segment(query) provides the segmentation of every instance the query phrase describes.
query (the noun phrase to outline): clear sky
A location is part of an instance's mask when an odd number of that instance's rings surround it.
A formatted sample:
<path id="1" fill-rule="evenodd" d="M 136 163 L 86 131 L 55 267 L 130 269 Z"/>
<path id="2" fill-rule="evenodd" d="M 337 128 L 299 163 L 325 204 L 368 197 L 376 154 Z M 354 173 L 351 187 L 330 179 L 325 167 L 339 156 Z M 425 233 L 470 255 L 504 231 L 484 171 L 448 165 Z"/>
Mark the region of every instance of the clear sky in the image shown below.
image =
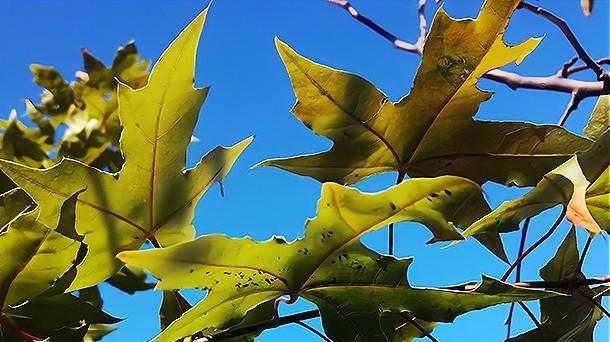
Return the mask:
<path id="1" fill-rule="evenodd" d="M 275 234 L 292 239 L 301 236 L 305 219 L 314 215 L 321 184 L 310 179 L 269 168 L 249 170 L 250 166 L 263 159 L 320 151 L 330 147 L 329 141 L 314 135 L 289 113 L 294 97 L 286 74 L 274 47 L 273 38 L 277 35 L 302 54 L 318 62 L 362 75 L 374 83 L 394 101 L 409 91 L 419 58 L 396 49 L 342 11 L 320 0 L 216 0 L 210 11 L 200 46 L 196 82 L 199 86 L 212 85 L 194 135 L 202 141 L 190 145 L 188 159 L 191 166 L 207 151 L 218 144 L 230 145 L 252 134 L 256 135 L 255 141 L 234 167 L 225 184 L 226 197 L 221 198 L 217 187 L 210 189 L 198 206 L 195 223 L 199 234 L 216 233 L 265 239 Z M 154 60 L 185 25 L 206 5 L 208 1 L 88 1 L 46 0 L 14 1 L 0 0 L 0 117 L 5 118 L 13 107 L 24 114 L 22 99 L 36 97 L 40 90 L 31 82 L 28 63 L 53 64 L 69 79 L 81 68 L 80 49 L 84 47 L 109 64 L 118 45 L 134 38 L 143 57 Z M 397 228 L 397 256 L 415 256 L 410 272 L 410 281 L 416 286 L 442 286 L 480 279 L 481 273 L 499 278 L 507 267 L 472 240 L 444 250 L 440 244 L 425 246 L 430 234 L 424 227 L 413 224 L 399 224 Z M 479 86 L 498 93 L 482 107 L 476 118 L 556 123 L 568 102 L 569 95 L 537 91 L 514 90 L 483 80 Z M 554 73 L 575 54 L 557 28 L 529 12 L 517 11 L 505 36 L 508 43 L 515 43 L 532 36 L 546 36 L 539 48 L 519 66 L 507 67 L 525 75 L 545 76 Z M 125 295 L 107 285 L 102 285 L 106 311 L 126 319 L 105 341 L 144 341 L 157 334 L 160 293 L 150 291 L 133 296 Z M 592 18 L 583 17 L 578 0 L 531 0 L 566 19 L 594 58 L 609 56 L 608 0 L 597 0 Z M 433 333 L 440 341 L 501 341 L 505 334 L 504 321 L 508 307 L 504 305 L 464 315 L 453 324 L 441 324 Z M 417 36 L 416 0 L 353 0 L 353 6 L 408 42 Z M 551 256 L 569 227 L 565 223 L 558 232 L 524 262 L 523 280 L 538 279 L 538 270 Z M 608 239 L 596 238 L 588 257 L 584 273 L 592 276 L 608 275 Z M 259 341 L 316 341 L 317 337 L 298 326 L 292 325 L 265 332 Z M 475 16 L 483 0 L 445 0 L 443 7 L 454 17 Z M 490 203 L 494 206 L 525 191 L 489 184 L 484 187 Z M 566 124 L 570 130 L 580 133 L 594 103 L 594 99 L 587 99 Z M 548 229 L 558 210 L 551 210 L 533 221 L 529 243 Z M 380 190 L 394 183 L 395 174 L 376 176 L 356 186 L 370 192 Z M 386 230 L 365 236 L 364 243 L 380 252 L 385 251 Z M 513 329 L 515 333 L 530 329 L 533 323 L 517 308 Z M 506 250 L 514 259 L 518 243 L 518 233 L 505 235 Z M 608 341 L 608 320 L 602 320 L 596 331 L 596 341 Z M 281 309 L 286 313 L 311 308 L 310 303 L 300 303 Z M 430 20 L 439 6 L 431 0 L 426 14 Z M 187 296 L 194 302 L 203 295 L 190 290 Z M 577 76 L 590 80 L 593 72 L 584 72 Z M 586 235 L 579 230 L 579 245 L 584 243 Z M 538 313 L 536 302 L 529 306 Z"/>

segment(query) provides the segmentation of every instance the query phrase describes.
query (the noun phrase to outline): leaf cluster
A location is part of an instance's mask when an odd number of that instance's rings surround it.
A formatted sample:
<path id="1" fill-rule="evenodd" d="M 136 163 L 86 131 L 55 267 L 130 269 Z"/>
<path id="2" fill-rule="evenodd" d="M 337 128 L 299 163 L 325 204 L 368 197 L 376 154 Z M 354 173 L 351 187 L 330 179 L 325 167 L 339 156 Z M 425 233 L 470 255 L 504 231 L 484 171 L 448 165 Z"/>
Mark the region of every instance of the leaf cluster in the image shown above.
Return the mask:
<path id="1" fill-rule="evenodd" d="M 585 280 L 574 227 L 539 275 L 551 285 L 539 289 L 482 275 L 481 282 L 435 288 L 412 286 L 406 273 L 414 259 L 385 255 L 360 243 L 362 235 L 402 222 L 417 222 L 432 234 L 429 243 L 475 238 L 496 256 L 509 263 L 500 234 L 518 230 L 520 222 L 553 207 L 564 206 L 568 221 L 596 236 L 610 231 L 609 96 L 602 96 L 582 136 L 555 125 L 477 120 L 475 114 L 493 95 L 476 87 L 479 78 L 490 70 L 524 59 L 541 41 L 533 38 L 511 47 L 502 38 L 519 0 L 487 0 L 476 19 L 454 20 L 441 9 L 435 15 L 411 92 L 393 103 L 375 85 L 356 75 L 324 66 L 307 59 L 279 39 L 275 41 L 297 99 L 291 113 L 314 133 L 334 141 L 330 150 L 310 155 L 265 160 L 257 166 L 272 166 L 323 182 L 315 216 L 306 221 L 303 236 L 291 242 L 276 236 L 262 242 L 210 233 L 197 237 L 192 223 L 197 203 L 212 184 L 222 181 L 253 138 L 209 151 L 194 168 L 185 168 L 186 151 L 209 88 L 196 88 L 193 83 L 197 48 L 208 10 L 203 11 L 174 40 L 149 72 L 149 62 L 141 60 L 132 41 L 119 49 L 110 67 L 83 49 L 84 70 L 70 84 L 53 68 L 33 64 L 34 81 L 44 89 L 39 102 L 25 102 L 29 125 L 18 120 L 15 111 L 1 124 L 0 147 L 0 255 L 0 324 L 3 340 L 93 341 L 113 331 L 120 320 L 104 312 L 98 285 L 104 281 L 130 294 L 153 288 L 164 291 L 159 313 L 162 330 L 154 341 L 206 339 L 253 340 L 266 328 L 279 326 L 278 306 L 302 298 L 317 306 L 326 335 L 333 341 L 407 341 L 430 336 L 435 327 L 468 312 L 500 304 L 539 300 L 543 323 L 510 341 L 592 341 L 593 329 L 604 313 L 599 299 L 608 289 L 580 284 Z M 534 186 L 528 193 L 491 210 L 480 188 L 486 181 L 511 186 Z M 398 184 L 376 193 L 365 193 L 348 186 L 382 172 L 395 172 Z M 206 292 L 204 300 L 191 305 L 178 291 L 191 287 Z M 145 270 L 158 280 L 151 284 Z"/>

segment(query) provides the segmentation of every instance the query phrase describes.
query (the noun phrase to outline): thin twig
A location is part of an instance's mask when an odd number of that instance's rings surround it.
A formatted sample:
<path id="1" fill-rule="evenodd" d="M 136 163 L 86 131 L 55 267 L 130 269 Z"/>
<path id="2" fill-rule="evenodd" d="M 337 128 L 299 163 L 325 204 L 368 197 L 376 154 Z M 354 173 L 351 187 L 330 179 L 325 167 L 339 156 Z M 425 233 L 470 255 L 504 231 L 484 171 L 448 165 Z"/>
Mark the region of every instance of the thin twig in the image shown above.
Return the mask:
<path id="1" fill-rule="evenodd" d="M 542 327 L 542 325 L 531 310 L 522 302 L 518 302 L 518 303 L 520 306 L 536 326 L 537 328 L 541 329 Z M 510 336 L 506 338 L 508 339 Z"/>
<path id="2" fill-rule="evenodd" d="M 573 67 L 568 69 L 566 73 L 566 77 L 575 73 L 590 69 L 589 68 L 589 66 L 585 64 L 576 66 Z M 607 57 L 596 60 L 596 63 L 600 65 L 606 65 L 610 64 L 610 57 Z"/>
<path id="3" fill-rule="evenodd" d="M 516 260 L 509 268 L 502 277 L 501 280 L 505 282 L 512 272 L 523 260 L 526 257 L 531 253 L 552 235 L 557 228 L 560 224 L 565 216 L 567 209 L 564 205 L 561 213 L 555 222 L 549 230 L 538 240 L 533 244 L 518 258 Z"/>
<path id="4" fill-rule="evenodd" d="M 394 223 L 391 223 L 388 228 L 388 254 L 390 255 L 394 255 Z M 407 174 L 401 171 L 400 171 L 397 176 L 396 185 L 400 184 L 404 179 L 406 175 Z"/>
<path id="5" fill-rule="evenodd" d="M 577 268 L 577 272 L 581 272 L 584 262 L 592 241 L 592 236 L 588 236 L 588 238 L 583 249 L 583 251 L 580 257 L 579 262 Z"/>
<path id="6" fill-rule="evenodd" d="M 212 335 L 207 337 L 209 341 L 216 341 L 228 338 L 236 337 L 267 329 L 275 328 L 284 325 L 318 317 L 321 315 L 317 309 L 303 312 L 282 317 L 278 317 L 264 322 L 238 328 L 232 329 Z M 514 286 L 528 288 L 544 288 L 572 290 L 580 286 L 587 286 L 608 283 L 610 283 L 610 275 L 602 277 L 582 279 L 576 278 L 557 281 L 530 281 L 513 283 Z M 477 285 L 468 284 L 457 287 L 451 287 L 452 290 L 467 291 L 472 291 L 476 289 Z M 424 330 L 417 322 L 409 319 L 409 323 L 418 325 Z"/>
<path id="7" fill-rule="evenodd" d="M 566 108 L 560 119 L 558 123 L 560 125 L 558 126 L 563 126 L 566 122 L 572 112 L 577 109 L 579 104 L 582 99 L 577 92 L 571 93 L 571 97 L 567 107 Z"/>
<path id="8" fill-rule="evenodd" d="M 521 257 L 523 253 L 525 248 L 525 244 L 530 223 L 532 217 L 528 217 L 525 221 L 522 229 L 518 253 L 517 258 Z M 509 339 L 511 334 L 512 319 L 515 305 L 515 303 L 511 303 L 510 305 L 508 314 L 505 323 L 507 327 L 507 339 Z M 516 269 L 516 275 L 515 279 L 517 282 L 521 281 L 521 275 L 522 263 L 519 263 Z"/>
<path id="9" fill-rule="evenodd" d="M 602 95 L 610 94 L 610 82 L 606 81 L 585 81 L 575 80 L 555 75 L 549 76 L 524 76 L 499 69 L 493 69 L 480 77 L 504 84 L 514 90 L 522 88 L 527 89 L 544 90 L 567 93 L 570 94 L 577 93 L 580 100 L 590 97 L 596 97 Z M 347 11 L 357 20 L 374 31 L 394 45 L 397 48 L 404 51 L 421 55 L 423 51 L 416 46 L 419 43 L 411 44 L 406 42 L 398 38 L 381 27 L 369 19 L 363 16 L 350 5 L 348 1 L 340 0 L 327 0 L 327 1 L 340 7 Z M 570 75 L 574 73 L 589 69 L 589 64 L 573 67 L 566 71 L 566 75 Z M 604 64 L 610 64 L 610 57 L 606 57 L 595 62 L 597 65 Z M 420 37 L 419 42 L 421 38 L 421 22 L 426 19 L 420 16 Z"/>
<path id="10" fill-rule="evenodd" d="M 402 312 L 401 315 L 403 317 L 417 329 L 422 335 L 427 337 L 430 341 L 436 342 L 440 341 L 434 337 L 429 331 L 418 323 L 415 317 L 411 314 L 407 312 Z"/>
<path id="11" fill-rule="evenodd" d="M 571 30 L 567 23 L 563 19 L 548 11 L 540 7 L 535 6 L 524 1 L 521 1 L 518 8 L 522 8 L 541 16 L 556 25 L 566 37 L 577 53 L 580 58 L 590 69 L 594 71 L 600 81 L 607 79 L 608 76 L 600 65 L 590 57 Z"/>
<path id="12" fill-rule="evenodd" d="M 559 77 L 563 78 L 567 78 L 569 74 L 568 73 L 570 69 L 578 60 L 578 56 L 577 56 L 575 57 L 574 57 L 565 63 L 563 65 L 561 69 L 557 72 L 556 76 Z"/>
<path id="13" fill-rule="evenodd" d="M 296 321 L 294 323 L 303 327 L 311 332 L 315 334 L 323 340 L 327 342 L 333 342 L 329 338 L 319 331 L 311 326 L 301 321 Z"/>
<path id="14" fill-rule="evenodd" d="M 319 317 L 321 313 L 316 309 L 273 319 L 271 320 L 252 325 L 229 330 L 211 335 L 206 338 L 210 341 L 219 341 L 223 339 L 231 338 L 249 334 L 263 330 L 275 328 L 284 325 L 296 322 Z"/>
<path id="15" fill-rule="evenodd" d="M 330 3 L 338 6 L 342 8 L 348 12 L 352 17 L 374 31 L 381 36 L 392 43 L 396 48 L 414 53 L 421 54 L 421 52 L 416 44 L 411 44 L 405 41 L 399 39 L 394 35 L 378 25 L 374 22 L 368 18 L 362 15 L 351 5 L 349 1 L 345 0 L 326 0 Z"/>

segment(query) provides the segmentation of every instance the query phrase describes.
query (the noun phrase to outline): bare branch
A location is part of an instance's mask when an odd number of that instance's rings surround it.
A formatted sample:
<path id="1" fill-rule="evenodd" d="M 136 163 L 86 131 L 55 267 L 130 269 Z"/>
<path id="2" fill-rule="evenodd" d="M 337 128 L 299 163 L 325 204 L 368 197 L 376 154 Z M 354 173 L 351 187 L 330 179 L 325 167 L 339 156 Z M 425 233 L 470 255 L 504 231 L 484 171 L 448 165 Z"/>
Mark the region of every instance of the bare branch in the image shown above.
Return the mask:
<path id="1" fill-rule="evenodd" d="M 588 238 L 586 242 L 579 260 L 579 263 L 577 269 L 578 271 L 582 271 L 582 266 L 583 268 L 584 261 L 588 252 L 593 239 L 592 236 L 588 236 Z"/>
<path id="2" fill-rule="evenodd" d="M 530 223 L 532 217 L 528 217 L 525 221 L 521 233 L 519 248 L 518 252 L 517 259 L 522 256 L 525 248 L 525 244 Z M 505 323 L 507 327 L 507 339 L 509 339 L 511 334 L 512 319 L 514 311 L 515 303 L 511 303 L 510 305 L 508 314 Z M 522 263 L 519 263 L 516 268 L 516 274 L 515 279 L 518 283 L 521 279 L 521 275 Z"/>
<path id="3" fill-rule="evenodd" d="M 394 252 L 394 223 L 393 223 L 388 226 L 388 254 L 393 256 Z M 397 185 L 401 183 L 404 179 L 406 175 L 406 173 L 402 171 L 401 170 L 398 174 L 397 179 L 395 184 Z"/>
<path id="4" fill-rule="evenodd" d="M 384 29 L 368 18 L 362 15 L 351 5 L 349 1 L 345 0 L 326 0 L 330 3 L 338 6 L 342 8 L 348 12 L 352 17 L 374 31 L 393 44 L 397 48 L 406 51 L 418 54 L 421 54 L 422 52 L 416 44 L 411 44 L 405 41 L 399 39 L 394 35 Z"/>
<path id="5" fill-rule="evenodd" d="M 523 76 L 515 73 L 504 71 L 499 69 L 495 69 L 486 73 L 481 77 L 504 84 L 514 90 L 521 88 L 562 92 L 570 94 L 578 94 L 579 101 L 589 97 L 596 97 L 602 95 L 610 94 L 610 82 L 606 81 L 589 82 L 570 79 L 556 75 L 545 77 L 535 77 Z M 423 46 L 418 45 L 425 43 L 425 39 L 427 32 L 424 10 L 426 1 L 420 0 L 418 11 L 420 23 L 420 35 L 417 42 L 413 44 L 408 43 L 398 38 L 381 27 L 369 19 L 363 16 L 346 0 L 327 0 L 327 1 L 344 9 L 354 18 L 380 35 L 391 43 L 397 48 L 411 53 L 415 53 L 421 55 L 423 51 Z M 566 76 L 591 68 L 588 64 L 580 66 L 572 67 L 565 71 Z M 606 57 L 597 62 L 593 61 L 595 65 L 606 64 L 610 64 L 610 57 Z"/>
<path id="6" fill-rule="evenodd" d="M 519 7 L 541 16 L 553 23 L 561 30 L 575 50 L 580 58 L 590 69 L 594 71 L 600 81 L 605 79 L 608 80 L 608 75 L 600 65 L 590 57 L 571 30 L 567 23 L 563 19 L 544 9 L 530 4 L 525 1 L 521 1 Z"/>
<path id="7" fill-rule="evenodd" d="M 561 213 L 552 226 L 542 237 L 533 244 L 519 257 L 516 260 L 509 268 L 502 277 L 501 280 L 505 282 L 512 272 L 523 260 L 526 257 L 538 247 L 551 236 L 558 227 L 562 221 L 566 214 L 567 209 L 564 205 Z"/>
<path id="8" fill-rule="evenodd" d="M 535 324 L 538 329 L 542 328 L 542 325 L 531 310 L 527 307 L 525 303 L 521 302 L 517 302 L 520 306 L 532 321 Z M 506 338 L 508 339 L 510 336 Z"/>
<path id="9" fill-rule="evenodd" d="M 311 326 L 301 321 L 296 321 L 294 323 L 303 327 L 311 332 L 315 334 L 323 340 L 327 342 L 333 342 L 329 338 L 319 331 Z"/>

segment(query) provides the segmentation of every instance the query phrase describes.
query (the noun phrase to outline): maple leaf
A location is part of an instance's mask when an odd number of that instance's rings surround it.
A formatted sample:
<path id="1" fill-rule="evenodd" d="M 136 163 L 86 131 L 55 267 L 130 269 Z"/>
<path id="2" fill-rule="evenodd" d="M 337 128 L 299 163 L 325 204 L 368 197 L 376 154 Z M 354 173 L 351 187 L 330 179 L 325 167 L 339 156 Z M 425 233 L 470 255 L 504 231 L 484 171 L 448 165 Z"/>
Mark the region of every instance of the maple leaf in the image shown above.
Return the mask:
<path id="1" fill-rule="evenodd" d="M 40 207 L 40 221 L 50 225 L 57 221 L 61 203 L 73 193 L 84 188 L 88 189 L 79 196 L 76 205 L 76 231 L 84 237 L 83 241 L 88 247 L 88 252 L 83 262 L 78 266 L 76 278 L 68 291 L 92 286 L 108 278 L 123 266 L 114 256 L 121 251 L 140 248 L 148 239 L 161 247 L 192 239 L 194 235 L 192 220 L 196 203 L 211 185 L 223 179 L 237 158 L 253 139 L 249 138 L 229 148 L 218 147 L 210 152 L 192 169 L 184 170 L 186 151 L 202 104 L 209 89 L 193 87 L 196 50 L 207 12 L 206 9 L 173 41 L 155 65 L 146 86 L 136 89 L 121 83 L 118 92 L 119 116 L 123 129 L 119 146 L 126 161 L 119 173 L 110 174 L 70 159 L 64 159 L 57 165 L 48 169 L 38 170 L 7 161 L 0 161 L 0 169 L 33 197 Z"/>
<path id="2" fill-rule="evenodd" d="M 567 208 L 567 219 L 576 225 L 585 228 L 593 235 L 603 231 L 610 232 L 610 218 L 607 213 L 610 208 L 610 131 L 605 131 L 588 151 L 581 152 L 548 174 L 529 192 L 519 198 L 505 202 L 492 212 L 475 222 L 462 233 L 466 237 L 482 233 L 517 231 L 520 222 L 526 218 L 535 216 L 543 211 L 561 204 Z"/>
<path id="3" fill-rule="evenodd" d="M 503 34 L 513 12 L 520 0 L 501 1 L 487 0 L 477 19 L 453 20 L 441 8 L 437 13 L 428 36 L 419 68 L 411 92 L 397 103 L 389 102 L 386 95 L 361 77 L 317 64 L 301 56 L 281 41 L 277 40 L 277 48 L 289 74 L 297 101 L 291 112 L 315 133 L 330 138 L 334 143 L 329 151 L 303 156 L 262 161 L 259 165 L 273 166 L 322 181 L 333 181 L 345 184 L 353 184 L 369 176 L 383 172 L 398 171 L 400 180 L 405 174 L 414 177 L 430 177 L 447 174 L 463 176 L 481 183 L 488 181 L 521 186 L 534 185 L 546 173 L 569 158 L 575 152 L 587 149 L 591 145 L 589 140 L 572 134 L 557 126 L 537 126 L 529 123 L 476 121 L 472 118 L 482 103 L 491 97 L 491 93 L 481 91 L 476 86 L 478 79 L 486 72 L 514 61 L 518 63 L 538 45 L 540 39 L 530 39 L 512 48 L 503 43 Z"/>
<path id="4" fill-rule="evenodd" d="M 420 319 L 430 322 L 450 322 L 458 315 L 468 311 L 514 300 L 535 299 L 552 295 L 548 293 L 519 289 L 486 277 L 482 285 L 473 291 L 460 291 L 445 289 L 413 288 L 406 282 L 405 273 L 411 259 L 399 260 L 379 254 L 363 246 L 358 239 L 363 235 L 395 221 L 413 221 L 423 223 L 437 236 L 453 237 L 456 232 L 452 222 L 459 222 L 462 216 L 469 215 L 467 208 L 472 203 L 483 200 L 479 184 L 453 175 L 431 179 L 412 179 L 384 191 L 372 194 L 367 194 L 332 183 L 324 183 L 318 206 L 317 217 L 306 222 L 305 237 L 289 243 L 279 237 L 260 243 L 247 238 L 233 239 L 218 235 L 204 236 L 192 241 L 161 249 L 123 252 L 116 256 L 130 265 L 146 268 L 159 280 L 157 289 L 172 290 L 190 287 L 209 290 L 207 297 L 184 314 L 157 337 L 156 341 L 172 341 L 202 330 L 206 334 L 228 328 L 231 322 L 239 322 L 248 312 L 261 304 L 265 305 L 283 295 L 300 296 L 315 303 L 320 307 L 325 327 L 333 339 L 341 333 L 353 336 L 336 340 L 352 340 L 361 334 L 365 340 L 369 337 L 368 327 L 377 326 L 369 333 L 376 336 L 375 340 L 383 340 L 378 331 L 379 312 L 401 313 L 409 312 Z M 363 329 L 356 328 L 358 319 L 369 321 Z M 395 322 L 396 316 L 386 315 L 386 319 Z M 389 326 L 385 319 L 381 326 Z"/>

